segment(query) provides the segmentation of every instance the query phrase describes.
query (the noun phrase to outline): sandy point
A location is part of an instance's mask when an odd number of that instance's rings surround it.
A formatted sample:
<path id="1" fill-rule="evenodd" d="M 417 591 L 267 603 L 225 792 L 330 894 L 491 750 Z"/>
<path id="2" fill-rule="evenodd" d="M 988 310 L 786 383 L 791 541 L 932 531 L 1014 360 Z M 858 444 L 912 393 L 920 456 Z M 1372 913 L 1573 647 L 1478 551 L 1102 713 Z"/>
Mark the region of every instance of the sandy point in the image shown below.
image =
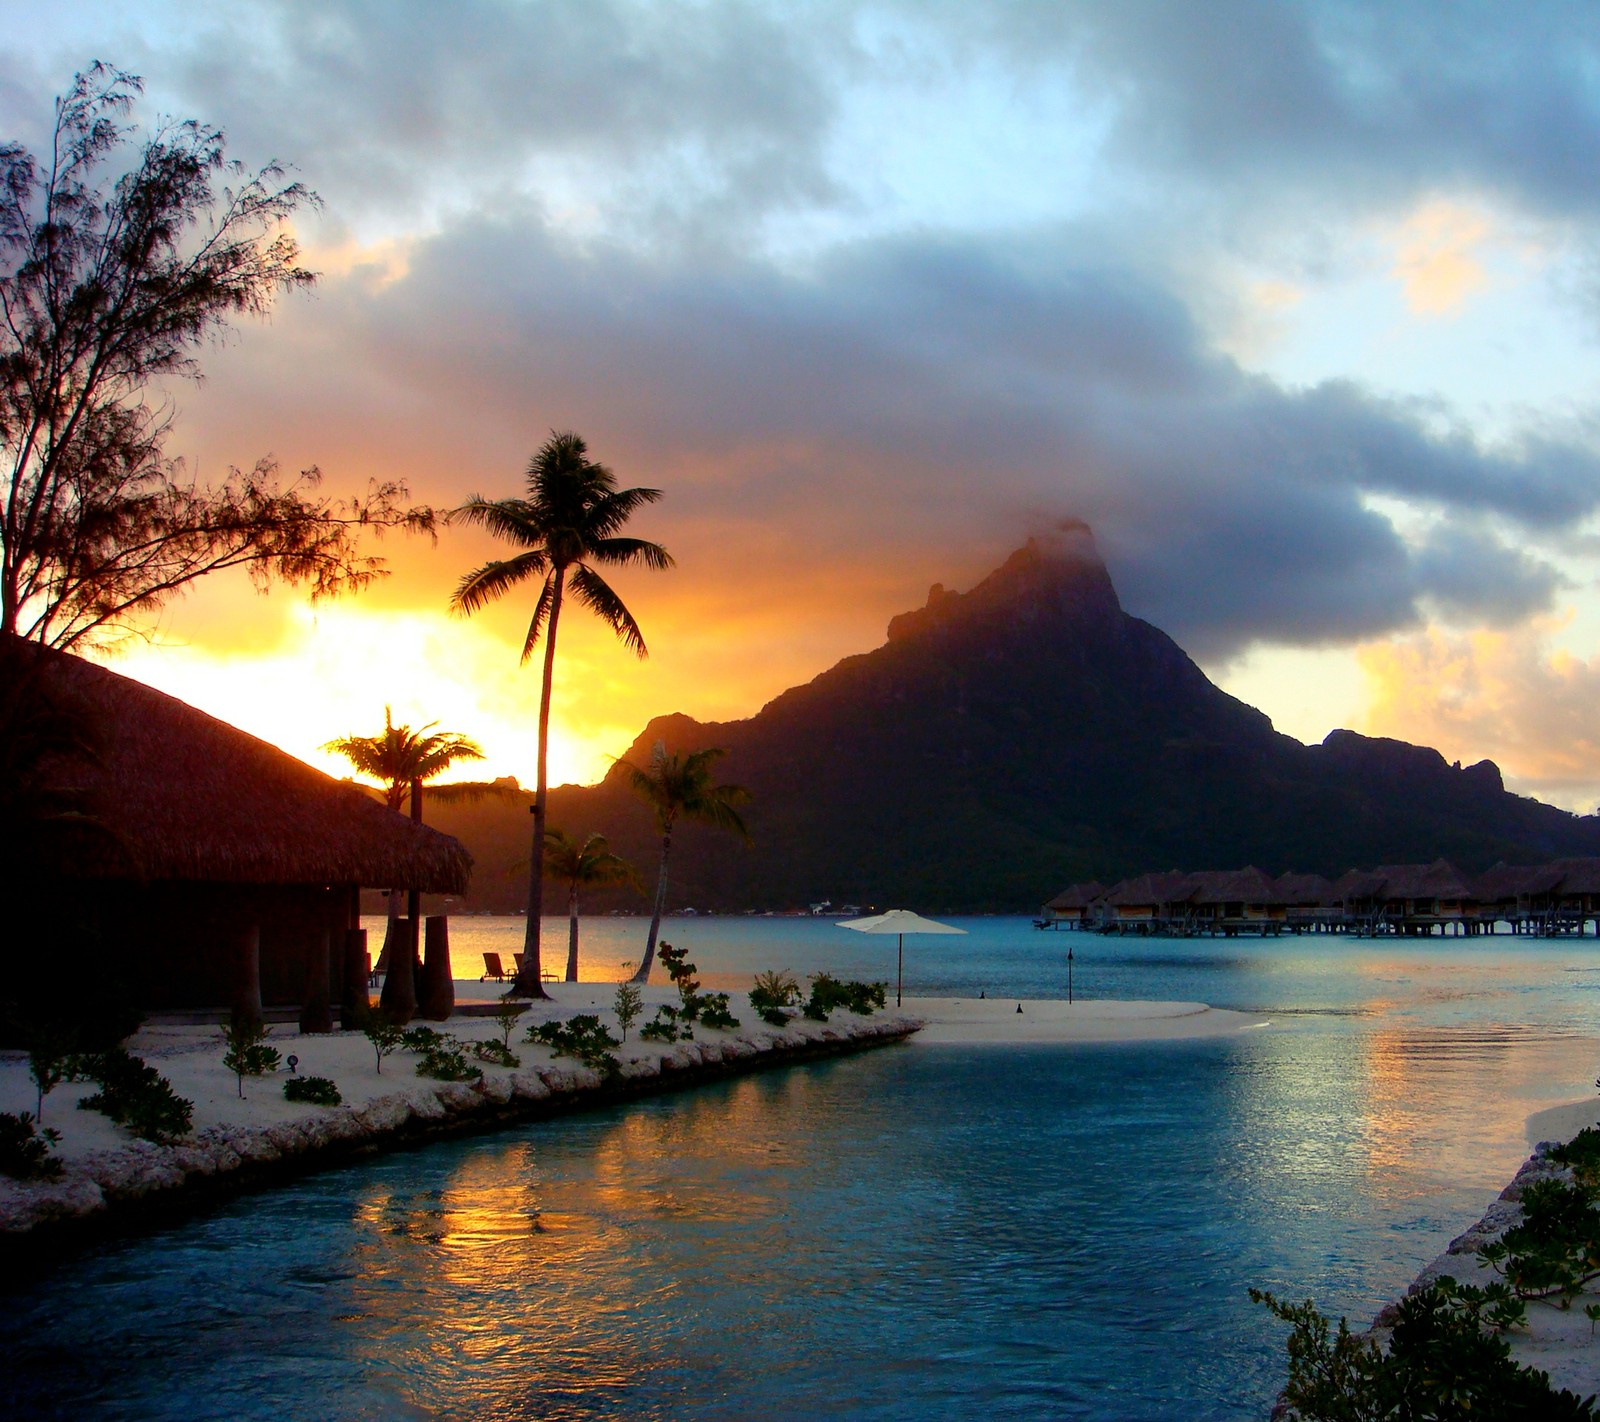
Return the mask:
<path id="1" fill-rule="evenodd" d="M 906 997 L 902 1011 L 923 1019 L 928 1024 L 911 1039 L 916 1044 L 1032 1044 L 1163 1040 L 1219 1036 L 1268 1025 L 1269 1019 L 1260 1015 L 1213 1008 L 1203 1003 L 1124 1000 L 1036 1000 L 1009 998 L 965 999 Z"/>

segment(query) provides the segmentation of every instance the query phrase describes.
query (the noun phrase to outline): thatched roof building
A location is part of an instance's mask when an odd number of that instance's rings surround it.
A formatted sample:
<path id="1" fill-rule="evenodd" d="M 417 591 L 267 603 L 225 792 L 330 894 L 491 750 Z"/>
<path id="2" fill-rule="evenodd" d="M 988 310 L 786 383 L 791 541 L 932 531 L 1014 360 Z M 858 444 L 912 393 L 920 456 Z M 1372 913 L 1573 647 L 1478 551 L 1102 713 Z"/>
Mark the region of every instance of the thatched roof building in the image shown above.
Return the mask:
<path id="1" fill-rule="evenodd" d="M 302 883 L 349 884 L 450 894 L 465 891 L 472 860 L 459 841 L 390 811 L 356 786 L 333 779 L 270 744 L 160 691 L 79 658 L 26 643 L 0 648 L 0 676 L 34 681 L 38 690 L 87 714 L 96 755 L 60 765 L 58 773 L 84 794 L 89 812 L 114 838 L 84 840 L 71 868 L 73 878 L 129 878 L 263 884 Z"/>
<path id="2" fill-rule="evenodd" d="M 0 640 L 0 736 L 29 786 L 27 795 L 0 796 L 0 817 L 9 842 L 26 845 L 33 871 L 57 904 L 67 901 L 89 919 L 88 937 L 111 944 L 144 1008 L 241 1009 L 319 1001 L 324 1017 L 329 993 L 342 993 L 351 1012 L 360 1009 L 354 995 L 365 944 L 359 944 L 359 889 L 365 887 L 451 894 L 465 891 L 472 861 L 460 842 L 385 808 L 358 787 L 334 779 L 265 742 L 155 689 L 74 656 L 6 637 Z"/>

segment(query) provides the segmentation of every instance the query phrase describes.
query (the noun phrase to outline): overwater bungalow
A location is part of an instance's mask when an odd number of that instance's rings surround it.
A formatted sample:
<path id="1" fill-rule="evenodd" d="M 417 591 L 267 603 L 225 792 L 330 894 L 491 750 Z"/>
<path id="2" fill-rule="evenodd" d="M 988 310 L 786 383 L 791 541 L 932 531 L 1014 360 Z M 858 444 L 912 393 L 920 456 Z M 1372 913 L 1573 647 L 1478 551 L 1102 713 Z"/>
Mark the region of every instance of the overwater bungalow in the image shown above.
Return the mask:
<path id="1" fill-rule="evenodd" d="M 1286 926 L 1293 932 L 1327 931 L 1333 926 L 1330 922 L 1330 906 L 1334 903 L 1333 883 L 1321 875 L 1286 872 L 1277 879 L 1276 886 L 1284 901 Z"/>
<path id="2" fill-rule="evenodd" d="M 1501 861 L 1476 877 L 1475 884 L 1480 905 L 1479 918 L 1487 931 L 1494 931 L 1495 925 L 1504 921 L 1515 934 L 1539 934 L 1552 931 L 1552 922 L 1558 901 L 1556 892 L 1563 877 L 1563 870 L 1555 864 L 1514 866 Z"/>
<path id="3" fill-rule="evenodd" d="M 1186 933 L 1192 930 L 1193 906 L 1191 900 L 1197 886 L 1193 876 L 1174 870 L 1164 874 L 1148 874 L 1121 881 L 1105 894 L 1104 901 L 1108 911 L 1104 923 L 1105 931 L 1116 933 Z"/>
<path id="4" fill-rule="evenodd" d="M 1244 933 L 1277 935 L 1287 922 L 1288 899 L 1276 881 L 1253 865 L 1237 871 L 1198 873 L 1190 876 L 1196 885 L 1189 899 L 1191 931 L 1232 936 Z"/>
<path id="5" fill-rule="evenodd" d="M 1044 905 L 1037 926 L 1044 927 L 1084 930 L 1098 926 L 1107 913 L 1103 900 L 1107 890 L 1098 880 L 1070 886 Z"/>
<path id="6" fill-rule="evenodd" d="M 1390 932 L 1409 935 L 1476 932 L 1480 921 L 1481 902 L 1475 884 L 1442 857 L 1430 864 L 1379 866 L 1375 874 L 1383 879 L 1382 905 L 1370 928 L 1373 933 Z"/>
<path id="7" fill-rule="evenodd" d="M 47 891 L 88 921 L 115 958 L 119 978 L 145 1011 L 187 1011 L 203 1016 L 286 1008 L 311 1030 L 327 1030 L 335 1003 L 351 1011 L 366 1004 L 367 950 L 358 922 L 361 887 L 451 894 L 465 891 L 472 861 L 460 842 L 391 811 L 357 787 L 309 767 L 276 747 L 135 680 L 64 653 L 8 639 L 0 648 L 0 668 L 12 707 L 36 705 L 81 727 L 82 750 L 51 749 L 45 771 L 70 789 L 82 811 L 78 830 L 42 869 Z"/>

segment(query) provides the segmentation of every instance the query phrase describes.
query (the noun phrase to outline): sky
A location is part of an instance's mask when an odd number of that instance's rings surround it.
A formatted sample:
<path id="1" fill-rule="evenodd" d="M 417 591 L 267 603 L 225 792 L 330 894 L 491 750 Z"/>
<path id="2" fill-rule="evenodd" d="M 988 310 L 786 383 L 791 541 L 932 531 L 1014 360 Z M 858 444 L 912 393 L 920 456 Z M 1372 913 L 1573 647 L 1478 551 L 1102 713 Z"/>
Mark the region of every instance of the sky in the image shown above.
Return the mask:
<path id="1" fill-rule="evenodd" d="M 220 0 L 9 2 L 0 47 L 0 136 L 37 146 L 71 74 L 99 58 L 145 78 L 141 119 L 194 116 L 222 128 L 244 165 L 284 161 L 321 199 L 294 227 L 319 282 L 202 353 L 205 381 L 167 391 L 177 418 L 168 447 L 204 479 L 271 455 L 288 472 L 316 465 L 334 494 L 392 477 L 437 506 L 519 494 L 527 459 L 552 430 L 578 430 L 621 482 L 665 491 L 631 529 L 668 547 L 677 568 L 616 577 L 651 649 L 640 663 L 591 618 L 563 620 L 552 737 L 552 779 L 595 780 L 656 713 L 738 718 L 847 655 L 881 645 L 889 617 L 923 602 L 932 583 L 969 588 L 1034 531 L 1069 516 L 1091 523 L 1126 608 L 1170 632 L 1216 681 L 1307 742 L 1338 726 L 1435 745 L 1451 760 L 1495 759 L 1513 789 L 1587 812 L 1600 803 L 1600 33 L 1588 4 L 923 1 L 788 4 L 703 0 Z M 380 729 L 384 710 L 476 738 L 489 772 L 532 782 L 538 671 L 517 664 L 532 591 L 464 621 L 445 610 L 460 575 L 501 551 L 485 534 L 450 527 L 436 539 L 384 541 L 391 576 L 361 595 L 323 604 L 221 577 L 167 608 L 112 664 L 333 770 L 324 741 Z"/>

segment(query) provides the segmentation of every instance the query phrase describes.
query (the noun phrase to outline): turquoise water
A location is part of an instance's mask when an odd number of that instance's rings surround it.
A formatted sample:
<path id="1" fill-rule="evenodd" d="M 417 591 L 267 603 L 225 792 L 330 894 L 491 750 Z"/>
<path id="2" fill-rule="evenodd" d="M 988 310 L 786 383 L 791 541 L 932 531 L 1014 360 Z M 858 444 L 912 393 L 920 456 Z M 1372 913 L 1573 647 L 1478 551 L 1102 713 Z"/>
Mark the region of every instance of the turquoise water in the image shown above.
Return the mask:
<path id="1" fill-rule="evenodd" d="M 885 1418 L 1263 1418 L 1281 1377 L 1281 1329 L 1244 1296 L 1251 1284 L 1316 1299 L 1362 1323 L 1482 1209 L 1523 1157 L 1522 1117 L 1541 1106 L 1590 1094 L 1600 1054 L 1600 953 L 1594 944 L 1500 940 L 1406 946 L 1306 940 L 1143 943 L 1074 938 L 1076 988 L 1090 995 L 1193 998 L 1272 1012 L 1274 1027 L 1205 1043 L 1018 1049 L 906 1046 L 379 1160 L 233 1205 L 183 1227 L 95 1252 L 6 1300 L 0 1409 L 7 1416 L 97 1418 Z M 1006 920 L 962 920 L 969 938 L 907 940 L 908 991 L 1037 995 L 1064 989 L 1067 938 Z M 772 966 L 883 974 L 883 946 L 821 924 L 708 920 L 671 925 L 710 979 Z M 622 947 L 639 925 L 607 919 L 595 925 L 596 963 L 611 932 Z"/>

